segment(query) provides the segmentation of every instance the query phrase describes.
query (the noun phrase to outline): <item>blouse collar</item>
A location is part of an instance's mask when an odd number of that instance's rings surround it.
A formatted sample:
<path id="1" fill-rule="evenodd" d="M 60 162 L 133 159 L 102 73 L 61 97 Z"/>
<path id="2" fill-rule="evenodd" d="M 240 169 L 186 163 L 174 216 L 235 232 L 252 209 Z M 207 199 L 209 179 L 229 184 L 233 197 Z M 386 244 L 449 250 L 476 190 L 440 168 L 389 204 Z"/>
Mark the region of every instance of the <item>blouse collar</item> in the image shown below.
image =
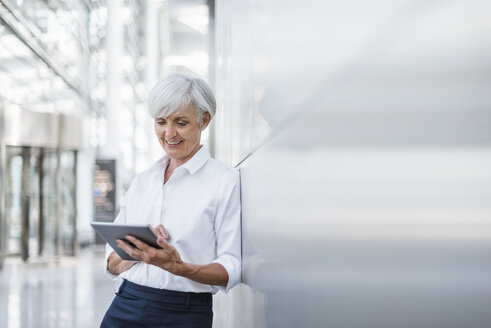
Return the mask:
<path id="1" fill-rule="evenodd" d="M 198 151 L 194 154 L 192 158 L 177 168 L 184 168 L 188 170 L 191 175 L 198 171 L 207 161 L 211 156 L 205 146 L 202 145 Z M 166 153 L 165 155 L 156 162 L 152 167 L 152 169 L 157 169 L 161 171 L 161 172 L 165 171 L 170 159 Z"/>

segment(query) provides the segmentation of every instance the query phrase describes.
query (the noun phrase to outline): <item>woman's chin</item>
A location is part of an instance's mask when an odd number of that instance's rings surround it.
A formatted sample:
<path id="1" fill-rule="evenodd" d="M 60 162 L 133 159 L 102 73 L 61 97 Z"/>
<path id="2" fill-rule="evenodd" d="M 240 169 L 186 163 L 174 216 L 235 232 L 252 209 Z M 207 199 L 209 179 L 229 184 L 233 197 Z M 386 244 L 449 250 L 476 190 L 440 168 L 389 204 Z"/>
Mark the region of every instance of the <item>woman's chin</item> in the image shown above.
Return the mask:
<path id="1" fill-rule="evenodd" d="M 174 159 L 179 159 L 185 157 L 185 155 L 183 151 L 179 149 L 174 149 L 165 147 L 164 150 L 169 158 Z"/>

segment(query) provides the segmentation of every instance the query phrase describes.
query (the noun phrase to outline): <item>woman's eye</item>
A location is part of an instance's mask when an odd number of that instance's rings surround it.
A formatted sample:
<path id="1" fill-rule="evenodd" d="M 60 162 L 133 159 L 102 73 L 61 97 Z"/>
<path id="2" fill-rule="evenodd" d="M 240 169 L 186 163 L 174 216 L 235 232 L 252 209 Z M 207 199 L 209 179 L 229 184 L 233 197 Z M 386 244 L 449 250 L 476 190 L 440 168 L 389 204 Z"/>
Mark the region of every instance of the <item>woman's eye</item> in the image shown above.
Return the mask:
<path id="1" fill-rule="evenodd" d="M 177 122 L 177 125 L 182 127 L 186 125 L 188 123 L 184 122 Z"/>
<path id="2" fill-rule="evenodd" d="M 159 125 L 163 125 L 166 123 L 163 121 L 157 121 L 156 124 Z"/>

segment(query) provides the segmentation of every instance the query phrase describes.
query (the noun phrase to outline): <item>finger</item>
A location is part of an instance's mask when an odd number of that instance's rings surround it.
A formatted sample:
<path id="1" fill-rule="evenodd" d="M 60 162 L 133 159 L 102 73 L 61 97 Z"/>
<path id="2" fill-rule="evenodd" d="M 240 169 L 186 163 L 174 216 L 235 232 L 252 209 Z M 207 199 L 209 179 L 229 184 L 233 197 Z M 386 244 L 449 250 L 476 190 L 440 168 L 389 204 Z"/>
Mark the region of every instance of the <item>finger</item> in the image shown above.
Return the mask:
<path id="1" fill-rule="evenodd" d="M 154 229 L 152 226 L 152 230 L 154 234 L 157 238 L 160 237 L 165 237 L 162 234 L 161 229 L 160 231 L 159 226 L 156 226 Z"/>
<path id="2" fill-rule="evenodd" d="M 163 249 L 169 249 L 171 247 L 169 243 L 162 237 L 158 237 L 157 240 L 158 245 Z"/>
<path id="3" fill-rule="evenodd" d="M 151 246 L 150 246 L 144 242 L 135 237 L 130 235 L 126 235 L 125 238 L 135 245 L 137 249 L 144 251 L 144 252 L 148 250 Z"/>
<path id="4" fill-rule="evenodd" d="M 155 228 L 150 224 L 148 224 L 148 226 L 155 236 L 155 237 L 159 238 L 157 237 L 164 237 L 165 239 L 165 235 L 163 235 L 161 230 L 159 228 L 160 226 L 164 227 L 161 224 L 155 227 Z"/>
<path id="5" fill-rule="evenodd" d="M 159 225 L 158 225 L 156 229 L 160 232 L 161 236 L 162 237 L 167 240 L 169 240 L 169 236 L 167 231 L 163 225 L 161 224 Z"/>
<path id="6" fill-rule="evenodd" d="M 117 246 L 124 251 L 129 255 L 134 258 L 138 260 L 141 260 L 141 256 L 142 252 L 138 249 L 133 247 L 127 242 L 121 239 L 117 239 Z"/>
<path id="7" fill-rule="evenodd" d="M 166 253 L 169 257 L 174 258 L 180 260 L 180 256 L 179 252 L 164 239 L 160 237 L 157 240 L 157 242 L 162 249 L 163 252 L 160 253 Z"/>
<path id="8" fill-rule="evenodd" d="M 126 251 L 130 251 L 134 249 L 134 247 L 130 245 L 130 243 L 129 242 L 122 239 L 117 239 L 117 246 L 122 249 Z"/>

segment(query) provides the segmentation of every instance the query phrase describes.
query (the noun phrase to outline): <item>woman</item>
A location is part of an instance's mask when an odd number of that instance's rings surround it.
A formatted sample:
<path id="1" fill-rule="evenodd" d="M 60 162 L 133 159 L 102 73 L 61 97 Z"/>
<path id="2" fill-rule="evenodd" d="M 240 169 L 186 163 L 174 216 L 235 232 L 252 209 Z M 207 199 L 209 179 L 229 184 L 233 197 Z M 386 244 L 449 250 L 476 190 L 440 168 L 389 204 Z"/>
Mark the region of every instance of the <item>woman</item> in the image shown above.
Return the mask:
<path id="1" fill-rule="evenodd" d="M 241 243 L 240 238 L 240 188 L 238 171 L 211 158 L 206 148 L 200 145 L 201 132 L 207 127 L 215 112 L 216 104 L 211 90 L 203 80 L 177 74 L 169 76 L 157 83 L 150 93 L 148 103 L 150 113 L 154 119 L 155 133 L 166 154 L 149 169 L 135 177 L 126 194 L 115 223 L 124 224 L 149 224 L 156 234 L 160 249 L 154 248 L 131 236 L 126 237 L 135 247 L 122 240 L 118 240 L 118 246 L 138 261 L 124 261 L 107 245 L 105 271 L 114 279 L 121 277 L 123 281 L 102 322 L 101 327 L 212 327 L 212 295 L 219 290 L 226 292 L 240 282 Z"/>

